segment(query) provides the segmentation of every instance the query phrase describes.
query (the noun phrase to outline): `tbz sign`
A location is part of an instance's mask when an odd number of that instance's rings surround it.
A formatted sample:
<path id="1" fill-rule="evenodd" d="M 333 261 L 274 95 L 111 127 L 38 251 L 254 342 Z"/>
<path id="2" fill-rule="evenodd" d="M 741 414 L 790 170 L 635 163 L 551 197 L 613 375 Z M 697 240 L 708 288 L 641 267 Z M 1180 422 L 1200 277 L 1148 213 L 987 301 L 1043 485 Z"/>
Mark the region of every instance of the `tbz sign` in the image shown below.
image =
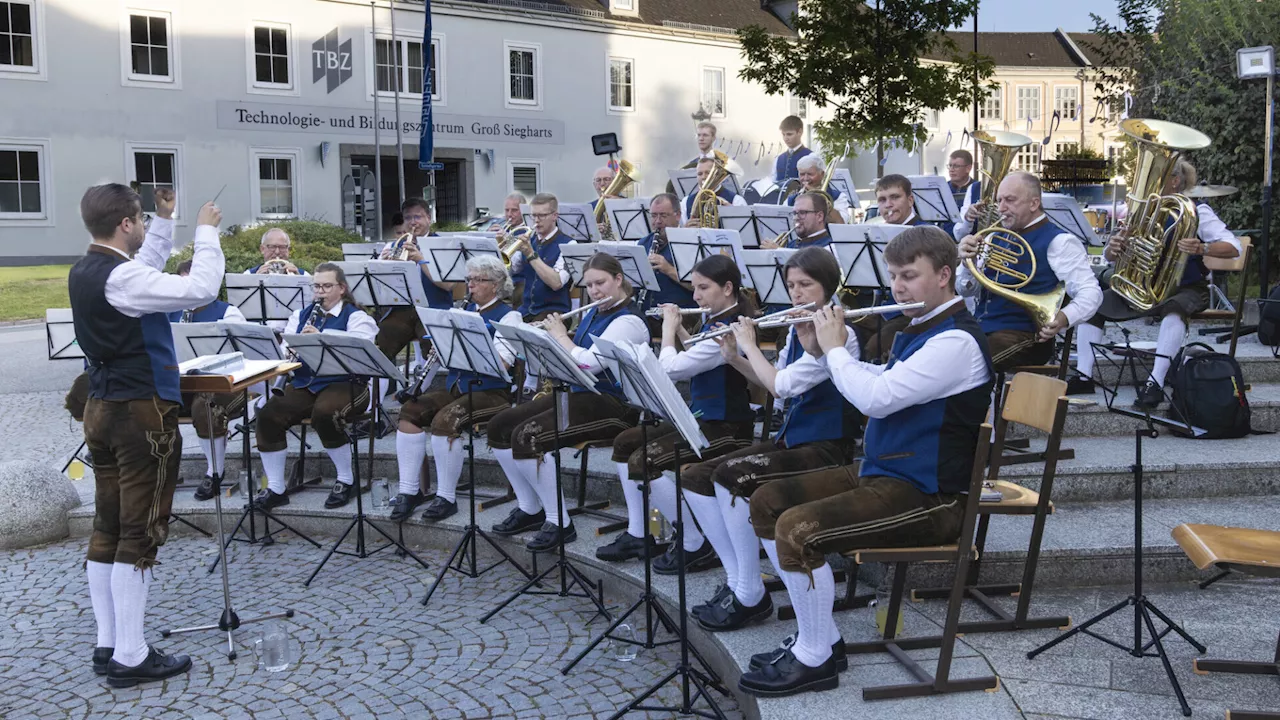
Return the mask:
<path id="1" fill-rule="evenodd" d="M 331 93 L 344 82 L 351 77 L 353 72 L 352 41 L 349 39 L 339 44 L 338 29 L 335 28 L 313 44 L 312 50 L 313 70 L 313 84 L 323 79 L 327 80 L 327 93 Z"/>

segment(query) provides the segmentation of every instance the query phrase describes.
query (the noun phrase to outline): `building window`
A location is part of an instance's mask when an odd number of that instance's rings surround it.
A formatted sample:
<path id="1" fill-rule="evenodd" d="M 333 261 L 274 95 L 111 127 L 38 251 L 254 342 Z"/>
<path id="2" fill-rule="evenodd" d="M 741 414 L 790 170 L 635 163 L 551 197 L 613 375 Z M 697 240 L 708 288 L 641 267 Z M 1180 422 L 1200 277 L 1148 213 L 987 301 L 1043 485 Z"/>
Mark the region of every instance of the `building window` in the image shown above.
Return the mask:
<path id="1" fill-rule="evenodd" d="M 1018 170 L 1036 174 L 1040 173 L 1040 150 L 1042 146 L 1038 143 L 1033 143 L 1020 150 L 1017 154 L 1015 164 Z"/>
<path id="2" fill-rule="evenodd" d="M 126 175 L 131 184 L 136 183 L 136 190 L 140 194 L 143 210 L 149 213 L 155 212 L 154 197 L 154 189 L 162 187 L 173 188 L 177 201 L 177 209 L 175 218 L 181 215 L 185 206 L 183 195 L 185 187 L 183 183 L 181 146 L 174 144 L 158 144 L 126 143 Z"/>
<path id="3" fill-rule="evenodd" d="M 299 216 L 299 198 L 298 175 L 301 153 L 298 149 L 283 149 L 263 148 L 250 150 L 251 171 L 254 184 L 254 217 L 271 219 L 295 217 Z"/>
<path id="4" fill-rule="evenodd" d="M 518 192 L 526 197 L 531 198 L 539 192 L 540 186 L 540 163 L 529 161 L 511 161 L 511 186 L 514 192 Z"/>
<path id="5" fill-rule="evenodd" d="M 614 10 L 634 11 L 635 7 L 635 0 L 612 0 L 612 6 Z"/>
<path id="6" fill-rule="evenodd" d="M 0 67 L 7 69 L 27 69 L 34 70 L 36 66 L 35 55 L 34 9 L 32 0 L 11 2 L 0 2 Z"/>
<path id="7" fill-rule="evenodd" d="M 979 106 L 979 119 L 997 121 L 1002 119 L 1002 89 L 999 88 L 989 93 Z"/>
<path id="8" fill-rule="evenodd" d="M 807 114 L 808 104 L 805 98 L 792 95 L 790 98 L 790 113 L 803 120 L 807 119 Z"/>
<path id="9" fill-rule="evenodd" d="M 634 91 L 634 61 L 630 59 L 611 57 L 609 61 L 609 110 L 614 111 L 631 111 L 635 110 Z"/>
<path id="10" fill-rule="evenodd" d="M 293 72 L 292 53 L 290 49 L 290 29 L 288 25 L 273 23 L 255 23 L 252 29 L 252 67 L 254 87 L 270 89 L 293 89 Z"/>
<path id="11" fill-rule="evenodd" d="M 1054 92 L 1054 103 L 1055 109 L 1059 114 L 1061 120 L 1075 122 L 1078 118 L 1077 107 L 1079 103 L 1079 88 L 1072 86 L 1065 86 L 1063 87 L 1055 87 Z"/>
<path id="12" fill-rule="evenodd" d="M 169 19 L 169 15 L 162 13 L 148 13 L 144 14 L 135 12 L 129 15 L 129 36 L 130 78 L 135 79 L 168 81 L 173 79 Z"/>
<path id="13" fill-rule="evenodd" d="M 1055 158 L 1060 158 L 1068 154 L 1074 155 L 1078 153 L 1079 149 L 1079 143 L 1075 142 L 1056 142 L 1054 146 L 1054 154 Z"/>
<path id="14" fill-rule="evenodd" d="M 701 106 L 713 117 L 725 117 L 725 72 L 724 68 L 704 67 L 702 71 Z"/>
<path id="15" fill-rule="evenodd" d="M 45 219 L 48 215 L 43 191 L 45 175 L 43 168 L 44 155 L 47 146 L 0 143 L 0 219 Z"/>
<path id="16" fill-rule="evenodd" d="M 532 45 L 506 43 L 507 91 L 507 106 L 540 106 L 542 101 L 540 89 L 541 83 L 540 46 Z"/>
<path id="17" fill-rule="evenodd" d="M 371 64 L 374 70 L 373 86 L 380 95 L 392 96 L 397 92 L 412 99 L 421 99 L 425 84 L 429 79 L 432 92 L 433 103 L 442 103 L 444 99 L 443 86 L 444 78 L 440 66 L 443 55 L 443 37 L 433 37 L 431 43 L 425 46 L 419 39 L 380 37 L 375 39 L 374 54 Z"/>
<path id="18" fill-rule="evenodd" d="M 1031 86 L 1017 88 L 1017 120 L 1023 120 L 1030 119 L 1034 121 L 1039 119 L 1041 114 L 1040 97 L 1040 88 Z"/>

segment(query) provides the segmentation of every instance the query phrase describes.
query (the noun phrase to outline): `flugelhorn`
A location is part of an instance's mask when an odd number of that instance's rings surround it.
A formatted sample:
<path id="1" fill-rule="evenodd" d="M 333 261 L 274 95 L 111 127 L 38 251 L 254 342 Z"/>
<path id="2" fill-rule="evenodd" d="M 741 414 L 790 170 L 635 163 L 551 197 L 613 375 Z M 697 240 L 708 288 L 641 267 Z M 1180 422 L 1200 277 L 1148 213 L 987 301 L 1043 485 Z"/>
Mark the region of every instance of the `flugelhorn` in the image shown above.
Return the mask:
<path id="1" fill-rule="evenodd" d="M 408 244 L 416 239 L 412 232 L 406 232 L 397 238 L 383 253 L 385 259 L 399 261 L 407 261 L 409 258 Z"/>
<path id="2" fill-rule="evenodd" d="M 816 307 L 817 302 L 811 302 L 792 307 L 762 316 L 754 321 L 758 324 L 786 316 L 792 312 L 810 310 Z M 684 343 L 687 347 L 691 344 L 720 337 L 731 332 L 731 327 L 726 326 L 693 335 Z"/>
<path id="3" fill-rule="evenodd" d="M 505 264 L 510 268 L 513 262 L 515 254 L 519 251 L 520 244 L 526 236 L 532 233 L 532 229 L 523 223 L 516 225 L 505 223 L 502 232 L 505 237 L 506 242 L 500 246 L 500 252 Z"/>

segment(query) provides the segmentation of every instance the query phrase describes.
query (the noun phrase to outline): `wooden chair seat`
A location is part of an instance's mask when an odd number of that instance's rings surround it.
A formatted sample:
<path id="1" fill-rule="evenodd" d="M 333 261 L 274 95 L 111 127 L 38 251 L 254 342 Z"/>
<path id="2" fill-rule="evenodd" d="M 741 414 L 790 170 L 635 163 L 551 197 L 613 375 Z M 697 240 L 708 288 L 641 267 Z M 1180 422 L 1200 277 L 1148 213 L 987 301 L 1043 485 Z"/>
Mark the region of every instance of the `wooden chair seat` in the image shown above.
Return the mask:
<path id="1" fill-rule="evenodd" d="M 882 548 L 862 549 L 845 554 L 857 564 L 872 562 L 896 563 L 901 562 L 933 562 L 956 561 L 958 554 L 958 545 L 953 545 L 892 548 Z M 977 559 L 977 551 L 975 547 L 971 552 L 971 559 Z"/>
<path id="2" fill-rule="evenodd" d="M 1034 514 L 1040 502 L 1040 494 L 1035 491 L 1008 481 L 996 480 L 990 483 L 992 488 L 1001 493 L 1002 499 L 997 502 L 982 502 L 979 507 L 979 513 L 993 514 L 1026 515 Z M 1055 510 L 1051 501 L 1048 505 L 1048 511 L 1051 515 Z"/>
<path id="3" fill-rule="evenodd" d="M 1274 531 L 1200 524 L 1181 524 L 1172 531 L 1172 536 L 1191 561 L 1201 570 L 1211 567 L 1235 570 L 1250 574 L 1275 577 L 1280 576 L 1280 532 Z"/>

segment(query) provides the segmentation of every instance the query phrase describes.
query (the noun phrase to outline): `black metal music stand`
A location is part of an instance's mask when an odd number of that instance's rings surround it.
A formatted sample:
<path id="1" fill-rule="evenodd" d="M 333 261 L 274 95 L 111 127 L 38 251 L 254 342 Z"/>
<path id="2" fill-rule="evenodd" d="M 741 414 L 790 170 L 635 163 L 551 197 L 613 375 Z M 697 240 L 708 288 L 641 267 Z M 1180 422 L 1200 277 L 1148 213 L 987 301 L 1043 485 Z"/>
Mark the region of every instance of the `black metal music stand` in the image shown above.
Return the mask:
<path id="1" fill-rule="evenodd" d="M 48 360 L 79 360 L 84 364 L 85 356 L 76 339 L 71 308 L 51 308 L 46 310 L 46 324 L 45 322 Z M 86 443 L 82 436 L 80 444 L 60 469 L 60 473 L 65 473 L 72 463 L 78 459 L 87 467 L 93 468 L 91 456 L 81 457 L 80 453 L 86 449 Z"/>
<path id="2" fill-rule="evenodd" d="M 242 620 L 232 606 L 226 558 L 226 547 L 228 543 L 224 536 L 221 496 L 221 485 L 223 468 L 216 467 L 216 460 L 212 478 L 214 493 L 217 531 L 218 553 L 221 560 L 221 580 L 224 604 L 223 610 L 217 622 L 212 624 L 175 629 L 163 629 L 160 634 L 166 638 L 172 635 L 211 630 L 226 632 L 228 660 L 233 661 L 238 657 L 234 647 L 233 632 L 242 625 L 280 618 L 292 618 L 294 613 L 292 609 Z M 206 419 L 212 428 L 212 395 L 222 392 L 246 391 L 251 385 L 269 380 L 287 370 L 279 366 L 269 371 L 235 383 L 231 376 L 217 375 L 189 376 L 181 378 L 193 393 L 208 395 L 210 402 L 206 403 Z"/>
<path id="3" fill-rule="evenodd" d="M 553 381 L 553 445 L 557 448 L 553 453 L 557 490 L 556 515 L 557 521 L 565 515 L 562 483 L 559 434 L 563 424 L 567 424 L 567 392 L 572 384 L 577 384 L 596 394 L 596 377 L 579 368 L 573 357 L 543 330 L 526 326 L 503 326 L 504 337 L 521 347 L 531 372 Z M 483 624 L 522 595 L 557 595 L 561 597 L 582 597 L 590 600 L 597 609 L 596 614 L 613 619 L 602 599 L 592 592 L 592 585 L 583 573 L 567 559 L 562 531 L 557 546 L 557 559 L 548 568 L 532 577 L 511 595 L 479 619 Z M 558 570 L 559 590 L 533 590 L 546 578 Z M 580 586 L 581 592 L 572 592 L 572 585 Z"/>
<path id="4" fill-rule="evenodd" d="M 729 205 L 720 208 L 721 223 L 723 228 L 738 231 L 744 249 L 758 248 L 762 240 L 772 240 L 780 235 L 792 231 L 794 208 L 786 205 L 758 205 L 742 207 Z"/>
<path id="5" fill-rule="evenodd" d="M 735 261 L 744 275 L 748 274 L 743 267 L 743 248 L 740 235 L 737 230 L 686 228 L 667 228 L 667 235 L 672 253 L 672 264 L 676 268 L 679 282 L 691 282 L 691 275 L 696 264 L 713 255 L 726 255 Z"/>
<path id="6" fill-rule="evenodd" d="M 783 269 L 788 259 L 798 251 L 793 249 L 779 248 L 777 249 L 749 249 L 743 251 L 744 285 L 755 289 L 762 308 L 779 305 L 783 306 L 791 304 Z"/>
<path id="7" fill-rule="evenodd" d="M 238 308 L 248 321 L 263 324 L 273 321 L 287 321 L 293 312 L 301 309 L 312 301 L 311 288 L 311 277 L 302 275 L 225 273 L 224 277 L 228 302 Z"/>
<path id="8" fill-rule="evenodd" d="M 528 579 L 534 576 L 515 560 L 476 523 L 476 488 L 474 446 L 475 438 L 474 387 L 480 383 L 479 376 L 499 378 L 510 384 L 511 380 L 494 348 L 492 336 L 480 314 L 460 311 L 426 311 L 422 313 L 424 327 L 431 336 L 442 366 L 448 369 L 473 375 L 467 380 L 468 430 L 467 458 L 470 478 L 469 501 L 469 520 L 462 536 L 420 603 L 425 607 L 450 570 L 474 579 L 505 563 L 509 563 Z M 484 568 L 478 568 L 478 537 L 488 543 L 503 558 Z"/>
<path id="9" fill-rule="evenodd" d="M 625 198 L 605 198 L 600 201 L 605 203 L 606 213 L 616 236 L 621 242 L 638 243 L 653 232 L 649 217 L 649 211 L 642 200 Z"/>
<path id="10" fill-rule="evenodd" d="M 330 333 L 285 335 L 285 340 L 301 361 L 311 368 L 316 377 L 337 376 L 351 376 L 353 386 L 363 385 L 367 379 L 372 379 L 373 397 L 377 397 L 382 379 L 405 382 L 404 376 L 371 341 L 349 335 Z M 364 559 L 393 546 L 426 569 L 428 564 L 368 518 L 364 512 L 358 453 L 355 440 L 348 429 L 348 438 L 353 450 L 352 463 L 357 509 L 345 531 L 338 538 L 303 585 L 309 586 L 334 553 Z M 372 550 L 367 549 L 365 538 L 366 526 L 381 535 L 388 542 Z M 340 548 L 352 530 L 356 531 L 356 549 L 351 551 Z M 371 432 L 367 440 L 371 475 L 374 449 L 374 436 Z"/>

